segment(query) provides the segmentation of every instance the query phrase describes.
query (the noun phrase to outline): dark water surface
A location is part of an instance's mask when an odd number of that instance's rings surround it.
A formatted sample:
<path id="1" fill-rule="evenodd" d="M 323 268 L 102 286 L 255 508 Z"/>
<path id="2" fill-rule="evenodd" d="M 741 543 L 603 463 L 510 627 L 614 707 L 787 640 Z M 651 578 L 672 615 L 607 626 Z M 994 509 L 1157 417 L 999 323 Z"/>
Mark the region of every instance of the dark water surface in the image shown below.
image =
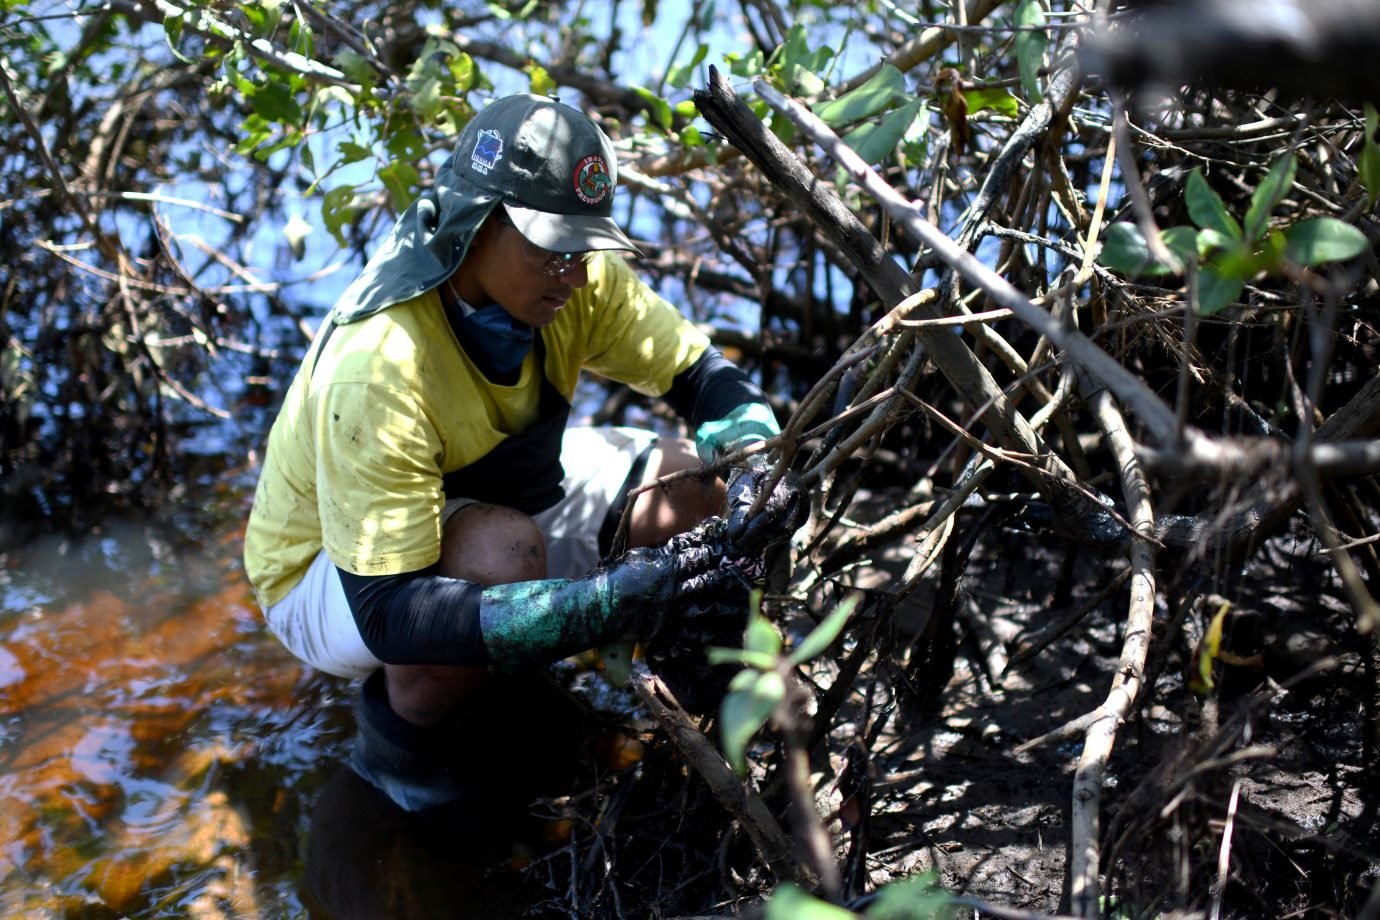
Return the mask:
<path id="1" fill-rule="evenodd" d="M 394 809 L 342 768 L 353 730 L 351 684 L 303 669 L 264 629 L 240 564 L 243 493 L 217 496 L 229 508 L 217 533 L 150 524 L 107 527 L 79 544 L 55 540 L 6 554 L 0 567 L 0 916 L 41 918 L 515 916 L 514 880 L 462 861 L 461 848 L 447 845 L 462 829 L 435 820 L 423 825 Z"/>

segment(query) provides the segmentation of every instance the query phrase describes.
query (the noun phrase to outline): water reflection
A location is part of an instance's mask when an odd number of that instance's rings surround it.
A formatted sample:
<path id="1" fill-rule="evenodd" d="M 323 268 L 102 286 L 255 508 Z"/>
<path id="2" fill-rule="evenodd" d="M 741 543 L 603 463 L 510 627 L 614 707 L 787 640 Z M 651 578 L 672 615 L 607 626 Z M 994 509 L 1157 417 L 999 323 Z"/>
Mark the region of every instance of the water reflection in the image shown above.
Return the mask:
<path id="1" fill-rule="evenodd" d="M 553 873 L 519 871 L 524 862 L 548 870 L 569 823 L 529 813 L 533 796 L 559 796 L 592 770 L 629 767 L 642 748 L 608 726 L 548 678 L 531 675 L 494 680 L 476 717 L 459 728 L 479 795 L 466 809 L 441 809 L 422 817 L 405 814 L 344 767 L 352 738 L 355 685 L 303 669 L 264 629 L 240 569 L 240 535 L 237 528 L 178 546 L 161 535 L 134 528 L 84 545 L 35 547 L 26 557 L 0 556 L 0 916 L 108 918 L 369 918 L 545 916 L 541 904 L 560 895 L 529 880 Z M 573 680 L 593 680 L 593 674 L 568 672 Z"/>
<path id="2" fill-rule="evenodd" d="M 323 789 L 314 809 L 307 843 L 304 899 L 316 917 L 332 920 L 383 920 L 387 918 L 442 917 L 494 918 L 542 915 L 526 913 L 551 894 L 528 880 L 521 870 L 521 855 L 541 829 L 515 815 L 503 817 L 442 808 L 418 815 L 405 812 L 347 768 L 340 768 Z"/>
<path id="3" fill-rule="evenodd" d="M 109 918 L 307 916 L 297 891 L 310 802 L 344 756 L 351 728 L 348 685 L 305 671 L 265 635 L 241 573 L 237 531 L 177 546 L 161 534 L 133 528 L 108 532 L 88 544 L 49 544 L 0 558 L 0 882 L 0 916 Z"/>

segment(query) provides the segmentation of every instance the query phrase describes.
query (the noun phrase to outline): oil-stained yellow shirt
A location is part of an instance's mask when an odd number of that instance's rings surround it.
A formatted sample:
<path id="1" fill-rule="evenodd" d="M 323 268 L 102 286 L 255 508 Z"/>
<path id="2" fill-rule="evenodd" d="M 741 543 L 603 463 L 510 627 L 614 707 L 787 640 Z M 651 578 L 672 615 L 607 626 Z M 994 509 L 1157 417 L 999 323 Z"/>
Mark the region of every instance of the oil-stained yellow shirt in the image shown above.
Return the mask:
<path id="1" fill-rule="evenodd" d="M 245 539 L 246 572 L 264 609 L 280 601 L 301 578 L 322 547 L 335 565 L 360 575 L 399 574 L 424 568 L 440 558 L 443 476 L 479 460 L 505 438 L 520 432 L 537 419 L 541 380 L 534 351 L 524 360 L 516 385 L 501 386 L 490 383 L 464 353 L 454 335 L 436 290 L 336 328 L 323 351 L 320 332 L 298 371 L 271 431 Z M 640 280 L 622 258 L 604 255 L 591 261 L 588 281 L 542 331 L 546 352 L 545 375 L 566 400 L 572 399 L 582 368 L 619 381 L 648 396 L 667 393 L 676 374 L 690 367 L 709 344 L 706 337 Z"/>

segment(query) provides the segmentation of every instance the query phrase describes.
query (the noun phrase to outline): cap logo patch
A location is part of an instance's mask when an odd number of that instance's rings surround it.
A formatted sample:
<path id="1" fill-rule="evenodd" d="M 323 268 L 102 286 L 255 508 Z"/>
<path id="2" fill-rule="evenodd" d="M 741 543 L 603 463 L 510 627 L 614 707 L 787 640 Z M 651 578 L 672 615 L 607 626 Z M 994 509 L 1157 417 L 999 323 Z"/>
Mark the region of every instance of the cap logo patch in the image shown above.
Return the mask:
<path id="1" fill-rule="evenodd" d="M 495 130 L 483 129 L 478 132 L 478 136 L 471 157 L 471 166 L 477 172 L 486 176 L 502 157 L 503 143 L 501 135 Z"/>
<path id="2" fill-rule="evenodd" d="M 586 205 L 598 205 L 613 190 L 613 182 L 603 157 L 599 155 L 590 155 L 579 161 L 574 170 L 573 177 L 574 188 L 577 195 Z"/>

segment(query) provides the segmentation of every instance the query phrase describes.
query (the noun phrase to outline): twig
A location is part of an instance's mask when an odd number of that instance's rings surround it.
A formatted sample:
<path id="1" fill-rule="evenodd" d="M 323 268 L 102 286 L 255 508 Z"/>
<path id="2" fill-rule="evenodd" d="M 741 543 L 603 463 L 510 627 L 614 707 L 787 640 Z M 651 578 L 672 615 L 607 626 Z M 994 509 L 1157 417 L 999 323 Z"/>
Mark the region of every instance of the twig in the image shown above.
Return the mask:
<path id="1" fill-rule="evenodd" d="M 794 879 L 809 882 L 809 875 L 796 859 L 794 845 L 759 796 L 734 775 L 732 770 L 676 701 L 662 682 L 645 669 L 645 665 L 639 665 L 631 685 L 652 716 L 669 735 L 691 766 L 701 777 L 723 807 L 738 820 L 753 842 L 762 858 L 779 880 Z"/>
<path id="2" fill-rule="evenodd" d="M 1310 448 L 1315 433 L 1312 421 L 1313 409 L 1318 403 L 1331 351 L 1330 344 L 1335 306 L 1330 302 L 1326 319 L 1315 315 L 1311 324 L 1311 359 L 1307 393 L 1301 390 L 1294 375 L 1291 361 L 1285 360 L 1285 371 L 1295 405 L 1299 429 L 1292 451 L 1296 473 L 1308 513 L 1314 529 L 1336 568 L 1357 617 L 1357 629 L 1368 634 L 1380 621 L 1380 606 L 1367 589 L 1350 554 L 1341 548 L 1336 528 L 1323 500 L 1321 478 L 1312 463 Z"/>
<path id="3" fill-rule="evenodd" d="M 894 51 L 883 61 L 851 78 L 839 87 L 838 92 L 840 96 L 864 84 L 888 64 L 905 73 L 933 56 L 953 42 L 957 32 L 951 24 L 930 26 Z M 976 0 L 965 12 L 970 21 L 980 20 L 1001 4 L 1002 0 Z"/>
<path id="4" fill-rule="evenodd" d="M 820 817 L 815 802 L 815 792 L 811 777 L 809 742 L 810 731 L 809 720 L 803 713 L 809 697 L 793 676 L 787 676 L 788 693 L 785 706 L 778 708 L 778 716 L 783 710 L 790 713 L 789 724 L 780 725 L 784 751 L 784 768 L 791 797 L 790 817 L 796 838 L 820 884 L 823 895 L 833 903 L 841 899 L 842 879 L 833 852 L 832 840 Z"/>
<path id="5" fill-rule="evenodd" d="M 1238 777 L 1234 780 L 1229 799 L 1221 844 L 1219 849 L 1217 878 L 1213 890 L 1209 920 L 1219 920 L 1223 895 L 1227 879 L 1231 842 L 1242 780 Z"/>
<path id="6" fill-rule="evenodd" d="M 1083 752 L 1075 772 L 1071 812 L 1072 838 L 1069 869 L 1072 908 L 1076 915 L 1089 918 L 1100 916 L 1100 803 L 1106 764 L 1112 749 L 1118 727 L 1131 712 L 1141 685 L 1151 637 L 1155 596 L 1154 549 L 1151 539 L 1133 540 L 1129 551 L 1131 563 L 1131 593 L 1124 641 L 1116 675 L 1101 715 L 1088 726 Z M 1106 390 L 1097 390 L 1090 401 L 1121 471 L 1123 493 L 1135 532 L 1152 537 L 1155 528 L 1149 485 L 1135 456 L 1134 445 L 1120 413 Z"/>

